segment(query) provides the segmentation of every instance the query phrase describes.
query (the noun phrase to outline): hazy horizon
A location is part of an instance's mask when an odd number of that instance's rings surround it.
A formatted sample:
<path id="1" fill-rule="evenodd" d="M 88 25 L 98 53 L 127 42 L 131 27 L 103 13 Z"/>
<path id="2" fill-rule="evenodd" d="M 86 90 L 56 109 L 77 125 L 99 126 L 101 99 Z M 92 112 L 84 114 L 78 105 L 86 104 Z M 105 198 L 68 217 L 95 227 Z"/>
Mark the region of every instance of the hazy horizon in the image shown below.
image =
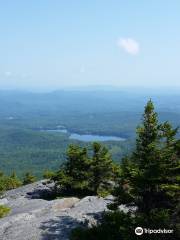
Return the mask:
<path id="1" fill-rule="evenodd" d="M 180 86 L 177 87 L 173 86 L 160 86 L 156 87 L 150 86 L 152 87 L 144 86 L 123 86 L 103 85 L 92 85 L 86 86 L 81 85 L 77 86 L 68 86 L 53 88 L 4 88 L 0 88 L 0 92 L 10 92 L 39 93 L 51 93 L 65 91 L 82 92 L 80 91 L 91 92 L 95 92 L 93 91 L 102 92 L 123 92 L 127 94 L 133 93 L 144 94 L 146 95 L 147 93 L 152 95 L 156 94 L 157 95 L 161 94 L 168 95 L 174 95 L 172 94 L 180 95 Z"/>

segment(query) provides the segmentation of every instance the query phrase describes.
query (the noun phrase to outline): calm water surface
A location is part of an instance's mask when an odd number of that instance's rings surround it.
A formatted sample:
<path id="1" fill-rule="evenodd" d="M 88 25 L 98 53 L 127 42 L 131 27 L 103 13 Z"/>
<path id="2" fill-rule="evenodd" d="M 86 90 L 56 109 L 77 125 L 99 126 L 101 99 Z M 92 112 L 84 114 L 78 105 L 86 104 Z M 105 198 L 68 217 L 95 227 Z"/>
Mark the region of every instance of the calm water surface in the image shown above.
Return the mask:
<path id="1" fill-rule="evenodd" d="M 69 139 L 79 140 L 80 141 L 86 142 L 101 141 L 99 142 L 108 141 L 123 141 L 127 139 L 123 138 L 114 136 L 106 136 L 100 135 L 88 134 L 84 134 L 70 133 Z M 68 133 L 68 130 L 66 129 L 53 129 L 55 130 L 51 129 L 53 130 L 41 130 L 47 132 Z"/>
<path id="2" fill-rule="evenodd" d="M 73 139 L 86 142 L 98 141 L 102 142 L 103 141 L 124 141 L 125 139 L 120 137 L 112 136 L 103 136 L 99 135 L 85 134 L 80 134 L 72 133 L 69 138 L 72 139 Z"/>

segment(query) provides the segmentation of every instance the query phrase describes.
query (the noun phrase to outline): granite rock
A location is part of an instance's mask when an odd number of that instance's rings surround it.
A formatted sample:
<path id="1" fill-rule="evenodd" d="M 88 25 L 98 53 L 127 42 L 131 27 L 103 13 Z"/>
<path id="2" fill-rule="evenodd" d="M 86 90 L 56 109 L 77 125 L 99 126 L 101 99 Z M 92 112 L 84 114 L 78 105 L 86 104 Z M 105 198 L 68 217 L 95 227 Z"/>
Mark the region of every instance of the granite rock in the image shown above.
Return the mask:
<path id="1" fill-rule="evenodd" d="M 45 180 L 24 186 L 14 190 L 9 191 L 5 194 L 3 199 L 0 199 L 0 202 L 4 203 L 12 209 L 8 216 L 0 219 L 0 240 L 69 240 L 69 235 L 72 229 L 78 226 L 85 225 L 91 226 L 96 223 L 97 219 L 101 216 L 102 212 L 107 210 L 107 204 L 111 202 L 113 198 L 101 198 L 94 196 L 90 196 L 80 199 L 73 197 L 57 199 L 49 201 L 41 198 L 52 190 L 53 185 Z"/>

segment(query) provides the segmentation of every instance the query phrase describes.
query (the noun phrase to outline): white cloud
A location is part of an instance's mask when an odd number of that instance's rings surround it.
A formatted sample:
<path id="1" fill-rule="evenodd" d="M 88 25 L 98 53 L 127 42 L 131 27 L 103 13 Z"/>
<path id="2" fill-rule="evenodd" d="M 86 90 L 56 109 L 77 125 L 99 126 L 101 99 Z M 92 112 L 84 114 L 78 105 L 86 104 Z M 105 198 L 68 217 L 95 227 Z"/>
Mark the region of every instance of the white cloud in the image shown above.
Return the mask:
<path id="1" fill-rule="evenodd" d="M 117 43 L 119 47 L 123 48 L 125 51 L 132 55 L 136 55 L 138 54 L 140 50 L 139 43 L 133 39 L 131 38 L 119 38 Z"/>

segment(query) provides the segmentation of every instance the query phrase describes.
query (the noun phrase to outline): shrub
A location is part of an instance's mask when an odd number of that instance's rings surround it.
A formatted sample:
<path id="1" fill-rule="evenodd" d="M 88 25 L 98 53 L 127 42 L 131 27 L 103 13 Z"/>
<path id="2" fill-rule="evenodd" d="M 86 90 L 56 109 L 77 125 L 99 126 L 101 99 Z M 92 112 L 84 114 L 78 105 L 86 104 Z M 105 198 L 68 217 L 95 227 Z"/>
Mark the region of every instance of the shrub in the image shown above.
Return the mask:
<path id="1" fill-rule="evenodd" d="M 36 177 L 29 172 L 27 172 L 24 177 L 23 180 L 23 185 L 25 185 L 33 183 L 36 181 Z"/>
<path id="2" fill-rule="evenodd" d="M 0 205 L 0 218 L 4 217 L 10 212 L 10 208 L 6 207 L 7 206 Z"/>

